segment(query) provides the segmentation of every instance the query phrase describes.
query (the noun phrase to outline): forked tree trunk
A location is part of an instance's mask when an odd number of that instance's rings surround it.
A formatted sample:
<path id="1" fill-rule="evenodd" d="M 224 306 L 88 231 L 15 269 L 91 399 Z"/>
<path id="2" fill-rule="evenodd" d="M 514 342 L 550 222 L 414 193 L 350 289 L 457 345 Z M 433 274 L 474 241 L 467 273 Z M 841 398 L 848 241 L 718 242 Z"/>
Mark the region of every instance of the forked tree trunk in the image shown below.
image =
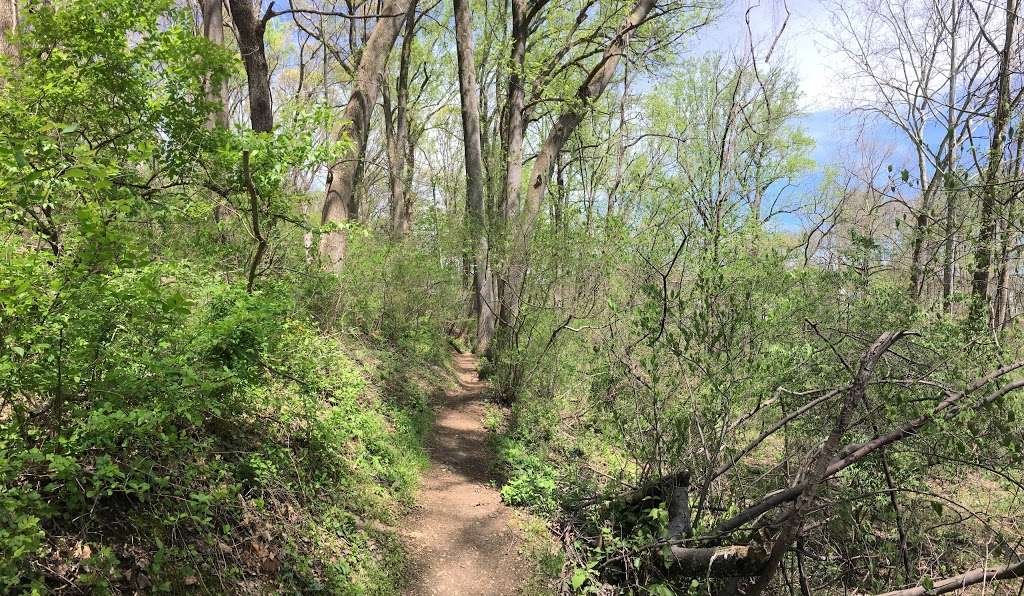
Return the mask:
<path id="1" fill-rule="evenodd" d="M 552 173 L 557 156 L 570 136 L 582 120 L 588 106 L 602 94 L 612 79 L 633 32 L 646 18 L 655 4 L 654 0 L 639 0 L 624 21 L 604 51 L 601 59 L 576 92 L 575 99 L 563 113 L 559 115 L 541 148 L 533 167 L 522 212 L 516 219 L 502 294 L 501 316 L 499 322 L 498 340 L 503 347 L 514 344 L 526 278 L 526 264 L 530 240 Z"/>
<path id="2" fill-rule="evenodd" d="M 235 26 L 239 49 L 246 71 L 249 93 L 249 109 L 252 130 L 259 134 L 273 131 L 274 121 L 268 64 L 266 59 L 264 40 L 266 20 L 258 17 L 258 5 L 254 6 L 250 0 L 230 0 L 231 16 Z M 250 163 L 250 151 L 244 150 L 242 157 L 242 167 L 246 190 L 249 199 L 250 231 L 257 243 L 248 267 L 247 292 L 252 293 L 260 264 L 268 248 L 268 232 L 273 223 L 272 219 L 261 224 L 259 195 L 253 181 Z"/>
<path id="3" fill-rule="evenodd" d="M 338 224 L 358 221 L 359 207 L 355 192 L 362 170 L 362 164 L 365 154 L 372 110 L 378 99 L 381 77 L 389 54 L 415 0 L 388 0 L 381 5 L 380 16 L 363 48 L 356 72 L 355 82 L 343 116 L 344 122 L 339 135 L 348 138 L 350 147 L 340 160 L 329 169 L 326 194 L 321 217 L 321 224 L 333 223 Z M 338 270 L 343 262 L 346 246 L 346 236 L 344 230 L 335 230 L 321 236 L 320 253 L 329 269 Z"/>
<path id="4" fill-rule="evenodd" d="M 250 0 L 229 0 L 231 15 L 237 32 L 239 51 L 245 67 L 249 94 L 249 109 L 252 130 L 256 132 L 268 132 L 273 129 L 274 121 L 268 64 L 266 59 L 264 43 L 265 22 L 257 16 L 257 9 Z"/>
<path id="5" fill-rule="evenodd" d="M 480 117 L 480 95 L 475 73 L 472 39 L 472 22 L 468 0 L 454 0 L 458 68 L 464 144 L 465 165 L 467 178 L 466 201 L 467 224 L 470 234 L 473 256 L 473 285 L 474 293 L 473 308 L 477 323 L 476 337 L 473 349 L 477 354 L 486 350 L 492 338 L 495 323 L 494 302 L 489 264 L 487 226 L 484 202 L 484 175 L 481 144 Z"/>

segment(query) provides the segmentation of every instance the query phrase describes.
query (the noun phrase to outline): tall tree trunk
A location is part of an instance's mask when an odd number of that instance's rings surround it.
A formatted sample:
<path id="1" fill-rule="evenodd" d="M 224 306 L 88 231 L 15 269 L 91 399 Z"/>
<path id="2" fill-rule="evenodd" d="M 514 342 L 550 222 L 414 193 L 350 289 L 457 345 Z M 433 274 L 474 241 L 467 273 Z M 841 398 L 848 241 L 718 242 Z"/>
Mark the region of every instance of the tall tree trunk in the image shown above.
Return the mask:
<path id="1" fill-rule="evenodd" d="M 385 86 L 382 94 L 385 116 L 385 133 L 389 165 L 388 174 L 391 193 L 390 204 L 391 228 L 393 237 L 397 239 L 405 237 L 411 228 L 411 205 L 409 204 L 407 171 L 411 166 L 406 159 L 409 142 L 409 129 L 408 106 L 411 53 L 415 32 L 416 20 L 410 8 L 410 13 L 406 20 L 399 67 L 396 83 L 396 97 L 394 109 L 392 108 L 388 91 Z"/>
<path id="2" fill-rule="evenodd" d="M 18 21 L 18 7 L 17 0 L 0 0 L 0 56 L 5 56 L 12 59 L 17 58 L 17 47 L 8 37 L 15 31 Z"/>
<path id="3" fill-rule="evenodd" d="M 223 5 L 223 0 L 201 0 L 202 24 L 203 37 L 208 41 L 219 46 L 224 46 Z M 225 103 L 227 95 L 227 81 L 223 80 L 218 84 L 208 78 L 204 83 L 207 99 L 214 107 L 207 120 L 207 129 L 223 128 L 228 128 L 228 114 Z M 215 197 L 213 216 L 215 222 L 221 222 L 228 216 L 229 212 L 223 199 Z"/>
<path id="4" fill-rule="evenodd" d="M 955 237 L 956 226 L 954 218 L 956 203 L 956 192 L 951 188 L 953 183 L 947 182 L 945 193 L 946 199 L 946 207 L 944 231 L 944 242 L 942 296 L 943 313 L 950 314 L 952 310 L 952 297 L 954 281 Z"/>
<path id="5" fill-rule="evenodd" d="M 957 115 L 955 109 L 957 86 L 957 39 L 959 28 L 957 0 L 951 0 L 950 12 L 952 21 L 950 28 L 950 72 L 947 93 L 947 153 L 943 184 L 945 191 L 946 207 L 944 231 L 944 242 L 942 296 L 943 311 L 948 315 L 951 311 L 952 305 L 954 249 L 954 237 L 955 229 L 954 214 L 956 199 L 954 187 L 954 175 L 956 171 L 956 133 L 955 129 Z"/>
<path id="6" fill-rule="evenodd" d="M 1001 221 L 1001 228 L 996 292 L 993 328 L 997 330 L 1005 328 L 1009 321 L 1009 277 L 1011 265 L 1012 252 L 1010 248 L 1016 226 L 1019 196 L 1019 189 L 1014 184 Z M 1007 172 L 1007 179 L 1016 181 L 1020 179 L 1022 164 L 1022 149 L 1024 149 L 1024 136 L 1017 130 L 1014 151 L 1014 159 Z"/>
<path id="7" fill-rule="evenodd" d="M 524 76 L 526 49 L 529 32 L 529 24 L 527 20 L 528 0 L 512 0 L 512 49 L 510 58 L 506 122 L 505 126 L 506 164 L 505 189 L 501 210 L 504 222 L 511 222 L 518 212 L 523 170 L 523 148 L 526 126 Z"/>
<path id="8" fill-rule="evenodd" d="M 553 209 L 553 220 L 555 231 L 555 237 L 559 243 L 564 241 L 566 229 L 565 214 L 567 207 L 567 196 L 564 172 L 565 168 L 562 156 L 560 153 L 556 158 L 554 173 L 555 179 L 555 193 Z M 556 260 L 553 290 L 553 303 L 557 308 L 561 308 L 565 301 L 566 287 L 570 284 L 564 278 L 569 269 L 560 260 Z"/>
<path id="9" fill-rule="evenodd" d="M 616 158 L 614 176 L 607 198 L 606 213 L 606 219 L 610 222 L 615 210 L 616 198 L 623 179 L 625 162 L 626 147 L 625 143 L 626 129 L 626 109 L 630 84 L 628 62 L 624 66 L 622 92 L 619 103 L 619 110 L 618 137 L 616 149 Z"/>
<path id="10" fill-rule="evenodd" d="M 931 217 L 931 205 L 932 199 L 942 179 L 942 172 L 943 168 L 939 168 L 932 176 L 927 185 L 923 188 L 921 203 L 916 218 L 912 249 L 910 286 L 909 290 L 911 300 L 918 302 L 923 292 L 925 275 L 923 262 L 924 258 L 925 241 L 928 235 L 928 230 Z M 920 171 L 924 172 L 925 168 L 921 166 Z"/>
<path id="11" fill-rule="evenodd" d="M 581 121 L 589 104 L 598 98 L 609 84 L 628 45 L 632 33 L 646 18 L 655 4 L 654 0 L 639 0 L 620 27 L 604 51 L 601 59 L 577 90 L 575 99 L 564 112 L 560 114 L 544 142 L 533 166 L 522 212 L 516 220 L 502 295 L 499 341 L 503 347 L 514 344 L 526 278 L 526 262 L 529 250 L 529 243 L 552 172 L 555 162 L 565 143 Z"/>
<path id="12" fill-rule="evenodd" d="M 474 313 L 477 320 L 476 337 L 473 350 L 478 353 L 486 350 L 492 338 L 495 323 L 494 302 L 489 264 L 487 226 L 484 201 L 484 175 L 482 158 L 480 120 L 480 99 L 475 70 L 472 41 L 472 23 L 468 0 L 454 0 L 456 38 L 466 174 L 466 204 L 467 224 L 472 244 L 473 258 Z"/>
<path id="13" fill-rule="evenodd" d="M 1011 66 L 1010 61 L 1017 18 L 1017 0 L 1008 0 L 1006 6 L 1006 16 L 1005 37 L 999 60 L 997 83 L 996 110 L 993 118 L 988 162 L 982 184 L 982 199 L 981 203 L 980 228 L 975 251 L 975 268 L 972 280 L 972 299 L 970 317 L 976 323 L 980 323 L 989 312 L 988 303 L 989 285 L 992 251 L 996 233 L 995 209 L 998 191 L 996 184 L 1000 174 L 1004 144 L 1004 138 L 1010 115 L 1010 84 Z"/>
<path id="14" fill-rule="evenodd" d="M 993 309 L 993 329 L 1002 329 L 1008 300 L 1009 249 L 1010 235 L 1010 216 L 1008 212 L 999 225 L 999 239 L 998 256 L 996 270 L 996 284 Z"/>
<path id="15" fill-rule="evenodd" d="M 344 113 L 344 122 L 339 135 L 349 138 L 350 148 L 341 159 L 328 170 L 327 189 L 322 211 L 321 224 L 342 224 L 352 221 L 358 221 L 359 212 L 355 189 L 362 172 L 372 110 L 378 99 L 381 78 L 388 56 L 411 9 L 415 4 L 415 0 L 387 0 L 382 5 L 379 18 L 363 48 L 356 71 L 355 83 Z M 343 261 L 346 245 L 345 230 L 335 230 L 323 235 L 320 242 L 320 253 L 329 268 L 337 270 Z"/>
<path id="16" fill-rule="evenodd" d="M 499 224 L 497 228 L 503 239 L 519 211 L 523 169 L 523 149 L 527 124 L 524 81 L 526 52 L 530 26 L 528 13 L 529 7 L 527 0 L 512 0 L 512 46 L 509 62 L 509 78 L 503 132 L 505 147 L 505 176 L 503 193 L 496 213 Z M 509 291 L 506 277 L 500 275 L 497 281 L 497 334 L 501 334 L 508 321 L 504 308 L 507 302 L 505 296 Z M 489 349 L 488 355 L 494 357 Z"/>
<path id="17" fill-rule="evenodd" d="M 229 0 L 232 19 L 236 29 L 238 46 L 246 71 L 249 93 L 249 103 L 251 127 L 254 132 L 272 132 L 274 120 L 268 65 L 265 54 L 264 36 L 267 18 L 258 18 L 257 11 L 259 7 L 252 4 L 250 0 Z M 268 232 L 273 222 L 267 220 L 261 227 L 259 196 L 253 181 L 250 165 L 250 151 L 244 150 L 242 157 L 242 168 L 249 201 L 251 233 L 257 243 L 248 268 L 247 292 L 252 292 L 260 263 L 268 247 Z"/>
<path id="18" fill-rule="evenodd" d="M 203 37 L 215 45 L 224 46 L 223 9 L 223 0 L 201 0 Z M 222 81 L 219 85 L 215 85 L 213 81 L 208 80 L 205 84 L 207 100 L 216 106 L 214 110 L 210 115 L 208 123 L 209 128 L 219 127 L 228 128 L 228 114 L 224 101 L 227 95 L 227 81 Z"/>
<path id="19" fill-rule="evenodd" d="M 229 0 L 231 15 L 237 32 L 239 51 L 245 67 L 248 85 L 250 118 L 252 130 L 256 132 L 268 132 L 272 130 L 274 122 L 268 64 L 266 59 L 264 43 L 265 21 L 259 18 L 255 7 L 250 0 Z"/>

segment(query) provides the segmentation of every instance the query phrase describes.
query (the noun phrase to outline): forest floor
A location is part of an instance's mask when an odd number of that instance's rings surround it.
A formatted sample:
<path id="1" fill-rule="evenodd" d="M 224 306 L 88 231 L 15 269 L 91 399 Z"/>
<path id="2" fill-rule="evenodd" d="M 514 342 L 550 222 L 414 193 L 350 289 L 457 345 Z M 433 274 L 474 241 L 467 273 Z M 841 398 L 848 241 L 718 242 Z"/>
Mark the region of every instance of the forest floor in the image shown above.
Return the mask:
<path id="1" fill-rule="evenodd" d="M 530 575 L 529 566 L 522 554 L 523 540 L 514 526 L 512 512 L 501 501 L 500 495 L 491 482 L 491 465 L 494 455 L 483 424 L 484 406 L 482 394 L 487 385 L 478 378 L 478 360 L 471 354 L 456 354 L 453 359 L 458 385 L 443 394 L 429 446 L 431 465 L 425 473 L 415 508 L 407 519 L 403 533 L 410 560 L 406 594 L 412 596 L 441 595 L 483 595 L 516 594 Z"/>

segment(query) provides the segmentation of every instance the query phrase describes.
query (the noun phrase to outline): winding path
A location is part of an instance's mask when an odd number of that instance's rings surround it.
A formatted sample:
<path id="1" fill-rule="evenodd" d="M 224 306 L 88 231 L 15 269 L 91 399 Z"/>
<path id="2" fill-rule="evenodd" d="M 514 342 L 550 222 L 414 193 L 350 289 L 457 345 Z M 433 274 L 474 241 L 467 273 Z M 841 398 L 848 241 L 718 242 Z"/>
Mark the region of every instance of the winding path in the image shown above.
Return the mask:
<path id="1" fill-rule="evenodd" d="M 511 511 L 501 503 L 499 492 L 489 485 L 489 470 L 493 456 L 482 421 L 484 412 L 480 396 L 487 383 L 479 381 L 476 357 L 470 354 L 455 354 L 453 361 L 459 386 L 445 392 L 429 445 L 431 464 L 424 477 L 415 508 L 408 518 L 403 534 L 410 560 L 407 588 L 404 593 L 411 596 L 442 595 L 491 595 L 514 594 L 528 577 L 528 566 L 520 554 L 521 541 L 515 530 L 510 527 Z"/>

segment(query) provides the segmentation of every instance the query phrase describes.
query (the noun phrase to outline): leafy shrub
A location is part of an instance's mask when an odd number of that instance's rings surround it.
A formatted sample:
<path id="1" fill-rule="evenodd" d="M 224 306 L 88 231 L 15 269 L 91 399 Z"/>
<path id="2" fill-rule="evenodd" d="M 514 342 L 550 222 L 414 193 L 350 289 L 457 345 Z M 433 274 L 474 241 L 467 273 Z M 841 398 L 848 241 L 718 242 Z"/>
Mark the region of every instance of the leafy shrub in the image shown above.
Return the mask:
<path id="1" fill-rule="evenodd" d="M 556 469 L 539 455 L 526 449 L 524 445 L 509 440 L 501 442 L 499 449 L 499 457 L 504 469 L 505 481 L 501 489 L 501 496 L 506 503 L 516 506 L 525 506 L 540 512 L 554 512 L 559 504 L 556 497 L 557 483 Z"/>
<path id="2" fill-rule="evenodd" d="M 450 349 L 446 332 L 454 327 L 465 315 L 465 299 L 458 280 L 449 266 L 438 258 L 430 243 L 422 243 L 416 238 L 399 244 L 383 241 L 372 232 L 354 226 L 349 231 L 345 266 L 338 279 L 325 288 L 332 298 L 329 311 L 325 315 L 329 322 L 344 329 L 353 329 L 386 342 L 408 353 L 438 360 L 446 358 Z"/>

